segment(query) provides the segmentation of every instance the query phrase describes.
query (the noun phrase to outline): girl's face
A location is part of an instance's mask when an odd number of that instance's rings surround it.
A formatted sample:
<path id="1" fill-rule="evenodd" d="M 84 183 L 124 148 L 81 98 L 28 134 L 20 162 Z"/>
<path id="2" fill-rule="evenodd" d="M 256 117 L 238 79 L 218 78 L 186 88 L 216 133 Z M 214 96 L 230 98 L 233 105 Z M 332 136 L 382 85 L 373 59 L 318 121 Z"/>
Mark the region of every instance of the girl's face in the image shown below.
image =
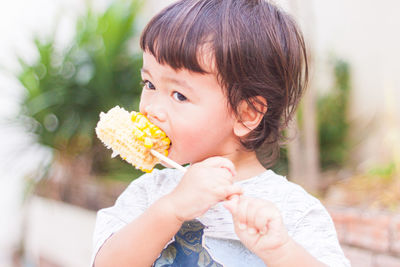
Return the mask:
<path id="1" fill-rule="evenodd" d="M 185 69 L 176 71 L 167 65 L 162 65 L 157 62 L 154 56 L 145 52 L 143 56 L 143 67 L 141 73 L 144 84 L 140 104 L 140 112 L 146 115 L 150 121 L 165 131 L 171 141 L 171 145 L 168 156 L 180 164 L 192 163 L 200 161 L 212 156 L 223 156 L 230 155 L 236 151 L 240 145 L 233 131 L 235 117 L 228 107 L 226 97 L 214 74 L 202 74 L 191 72 Z"/>

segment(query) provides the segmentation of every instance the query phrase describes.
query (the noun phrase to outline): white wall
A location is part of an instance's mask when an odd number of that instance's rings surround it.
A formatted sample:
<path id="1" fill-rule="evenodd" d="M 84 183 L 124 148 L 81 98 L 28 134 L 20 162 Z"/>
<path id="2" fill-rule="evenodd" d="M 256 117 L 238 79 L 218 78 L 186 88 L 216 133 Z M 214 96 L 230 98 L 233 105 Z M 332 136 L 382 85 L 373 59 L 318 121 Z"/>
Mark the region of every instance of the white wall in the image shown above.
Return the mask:
<path id="1" fill-rule="evenodd" d="M 95 212 L 86 210 L 78 207 L 55 201 L 34 196 L 27 207 L 26 220 L 26 234 L 25 247 L 30 261 L 38 263 L 41 257 L 59 266 L 72 267 L 85 267 L 90 266 L 92 251 L 92 239 L 96 216 Z"/>
<path id="2" fill-rule="evenodd" d="M 388 160 L 396 150 L 400 150 L 400 105 L 394 104 L 400 102 L 400 68 L 399 64 L 400 56 L 400 20 L 398 16 L 400 9 L 400 2 L 396 0 L 373 1 L 369 0 L 350 0 L 322 1 L 314 0 L 315 10 L 314 8 L 317 46 L 320 64 L 327 61 L 327 56 L 332 53 L 350 63 L 353 90 L 350 114 L 352 125 L 352 139 L 355 144 L 353 152 L 354 160 L 362 167 L 369 167 Z"/>

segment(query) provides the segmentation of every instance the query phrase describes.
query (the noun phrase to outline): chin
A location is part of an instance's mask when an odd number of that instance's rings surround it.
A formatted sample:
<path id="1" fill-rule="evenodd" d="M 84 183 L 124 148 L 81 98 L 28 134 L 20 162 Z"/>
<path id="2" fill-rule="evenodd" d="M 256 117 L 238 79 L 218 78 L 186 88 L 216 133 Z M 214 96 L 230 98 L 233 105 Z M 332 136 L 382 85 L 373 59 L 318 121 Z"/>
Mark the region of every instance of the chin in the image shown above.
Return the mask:
<path id="1" fill-rule="evenodd" d="M 171 146 L 168 151 L 168 158 L 172 160 L 181 165 L 191 164 L 200 162 L 206 159 L 211 156 L 205 156 L 203 153 L 202 155 L 198 154 L 193 154 L 193 153 L 189 155 L 187 153 L 183 152 L 180 153 L 180 152 L 176 150 L 177 149 L 172 146 Z M 184 149 L 180 151 L 190 151 L 190 147 L 189 149 Z"/>
<path id="2" fill-rule="evenodd" d="M 168 151 L 168 158 L 172 160 L 181 165 L 185 164 L 185 163 L 181 158 L 176 155 L 178 154 L 176 154 L 174 149 L 170 147 L 170 149 Z"/>

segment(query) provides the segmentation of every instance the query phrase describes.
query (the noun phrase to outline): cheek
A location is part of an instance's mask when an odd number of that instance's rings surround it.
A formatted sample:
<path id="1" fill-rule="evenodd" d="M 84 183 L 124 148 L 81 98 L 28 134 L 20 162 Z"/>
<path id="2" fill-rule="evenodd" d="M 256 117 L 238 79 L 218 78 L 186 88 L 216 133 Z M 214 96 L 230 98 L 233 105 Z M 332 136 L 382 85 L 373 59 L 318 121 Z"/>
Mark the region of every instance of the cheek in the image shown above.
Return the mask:
<path id="1" fill-rule="evenodd" d="M 191 123 L 187 123 L 180 126 L 179 129 L 175 129 L 180 133 L 175 137 L 177 137 L 182 146 L 185 150 L 195 150 L 199 152 L 207 152 L 215 149 L 216 150 L 223 146 L 227 138 L 231 137 L 233 132 L 231 122 L 226 118 L 205 116 L 197 119 L 193 119 Z"/>

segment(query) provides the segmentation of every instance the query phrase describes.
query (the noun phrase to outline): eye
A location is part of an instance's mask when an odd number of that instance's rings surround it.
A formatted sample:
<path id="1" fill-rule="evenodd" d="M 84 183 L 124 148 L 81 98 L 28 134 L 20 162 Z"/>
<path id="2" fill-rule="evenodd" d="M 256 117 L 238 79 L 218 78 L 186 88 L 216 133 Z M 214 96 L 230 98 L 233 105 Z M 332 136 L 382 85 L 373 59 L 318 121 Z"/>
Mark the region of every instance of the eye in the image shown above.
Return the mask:
<path id="1" fill-rule="evenodd" d="M 155 90 L 156 89 L 154 85 L 149 81 L 147 80 L 145 80 L 141 82 L 142 86 L 146 88 L 147 89 L 151 90 Z"/>
<path id="2" fill-rule="evenodd" d="M 183 102 L 187 100 L 187 99 L 184 95 L 180 93 L 175 91 L 174 93 L 173 91 L 173 97 L 178 101 Z"/>

